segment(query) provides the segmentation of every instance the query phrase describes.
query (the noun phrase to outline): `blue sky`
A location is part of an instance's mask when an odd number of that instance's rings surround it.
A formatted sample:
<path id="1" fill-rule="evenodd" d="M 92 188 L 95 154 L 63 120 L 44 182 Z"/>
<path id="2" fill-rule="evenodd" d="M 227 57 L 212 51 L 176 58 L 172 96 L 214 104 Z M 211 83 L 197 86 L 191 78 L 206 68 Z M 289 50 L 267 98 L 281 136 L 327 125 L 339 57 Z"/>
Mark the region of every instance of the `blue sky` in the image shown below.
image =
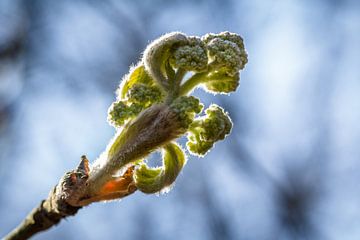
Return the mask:
<path id="1" fill-rule="evenodd" d="M 119 202 L 92 205 L 45 233 L 37 235 L 33 239 L 78 239 L 79 235 L 86 239 L 239 239 L 329 239 L 356 240 L 360 235 L 359 149 L 360 133 L 359 123 L 360 117 L 360 4 L 356 1 L 235 1 L 110 1 L 22 1 L 0 0 L 0 53 L 14 42 L 19 42 L 19 49 L 12 55 L 0 55 L 0 196 L 0 237 L 5 234 L 45 197 L 64 172 L 75 167 L 83 153 L 93 160 L 104 150 L 115 130 L 106 122 L 107 109 L 114 99 L 117 85 L 130 66 L 138 61 L 147 43 L 166 32 L 177 31 L 200 36 L 209 32 L 232 31 L 243 36 L 250 60 L 241 76 L 241 83 L 237 92 L 228 96 L 214 96 L 199 89 L 194 92 L 207 105 L 217 103 L 228 111 L 234 122 L 234 128 L 230 136 L 219 144 L 204 158 L 191 157 L 172 191 L 166 195 L 152 196 L 137 193 Z"/>

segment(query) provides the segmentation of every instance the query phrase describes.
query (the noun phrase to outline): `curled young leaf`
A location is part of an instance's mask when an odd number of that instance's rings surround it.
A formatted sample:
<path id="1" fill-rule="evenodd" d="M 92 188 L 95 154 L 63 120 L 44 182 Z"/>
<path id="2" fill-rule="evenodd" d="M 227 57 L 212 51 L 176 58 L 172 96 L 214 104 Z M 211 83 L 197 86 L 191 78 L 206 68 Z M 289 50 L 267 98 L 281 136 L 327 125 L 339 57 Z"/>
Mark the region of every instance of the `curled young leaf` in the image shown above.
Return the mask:
<path id="1" fill-rule="evenodd" d="M 135 172 L 134 178 L 136 187 L 141 191 L 145 193 L 156 193 L 172 185 L 181 171 L 186 162 L 186 158 L 184 153 L 180 146 L 173 142 L 171 142 L 164 146 L 163 151 L 163 162 L 161 167 L 156 168 L 152 168 L 148 167 L 145 163 L 140 165 L 140 166 Z"/>
<path id="2" fill-rule="evenodd" d="M 173 33 L 166 34 L 156 40 L 149 45 L 146 49 L 144 53 L 143 60 L 145 68 L 156 82 L 161 86 L 162 86 L 164 90 L 170 90 L 174 87 L 170 85 L 174 82 L 169 81 L 169 77 L 167 73 L 167 69 L 166 69 L 168 62 L 173 50 L 173 47 L 179 44 L 183 43 L 187 41 L 187 36 L 182 33 L 178 32 L 171 32 Z"/>

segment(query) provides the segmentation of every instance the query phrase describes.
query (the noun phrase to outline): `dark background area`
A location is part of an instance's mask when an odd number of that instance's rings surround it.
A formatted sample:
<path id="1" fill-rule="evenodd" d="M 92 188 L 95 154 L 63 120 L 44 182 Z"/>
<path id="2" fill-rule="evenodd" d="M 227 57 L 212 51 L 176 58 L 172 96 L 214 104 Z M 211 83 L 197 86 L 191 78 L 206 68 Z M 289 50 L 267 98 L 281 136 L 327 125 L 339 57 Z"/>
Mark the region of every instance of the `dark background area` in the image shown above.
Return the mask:
<path id="1" fill-rule="evenodd" d="M 127 73 L 130 65 L 137 62 L 148 42 L 167 32 L 177 31 L 200 36 L 209 32 L 233 31 L 243 36 L 250 60 L 241 76 L 240 89 L 229 96 L 214 96 L 199 90 L 194 91 L 205 104 L 216 103 L 224 107 L 233 119 L 234 127 L 230 136 L 219 144 L 204 158 L 190 157 L 174 188 L 168 194 L 159 196 L 137 193 L 119 202 L 93 204 L 49 231 L 36 235 L 34 239 L 232 239 L 247 240 L 328 239 L 355 240 L 360 238 L 360 147 L 360 1 L 285 1 L 191 0 L 118 1 L 112 0 L 94 1 L 0 0 L 0 236 L 4 236 L 22 220 L 48 193 L 65 171 L 74 168 L 84 153 L 93 161 L 104 149 L 115 131 L 106 121 L 108 107 L 115 98 L 115 90 L 122 76 Z"/>

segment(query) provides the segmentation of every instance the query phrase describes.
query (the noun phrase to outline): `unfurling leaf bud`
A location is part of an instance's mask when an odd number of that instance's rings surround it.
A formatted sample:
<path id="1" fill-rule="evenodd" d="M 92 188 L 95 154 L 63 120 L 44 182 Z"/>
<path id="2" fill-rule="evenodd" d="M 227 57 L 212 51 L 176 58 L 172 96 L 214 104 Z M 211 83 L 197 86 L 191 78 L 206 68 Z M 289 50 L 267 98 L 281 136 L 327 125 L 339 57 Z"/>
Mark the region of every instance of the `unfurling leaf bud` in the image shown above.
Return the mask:
<path id="1" fill-rule="evenodd" d="M 113 180 L 113 175 L 118 173 L 122 169 L 137 165 L 134 177 L 137 189 L 146 193 L 156 193 L 171 185 L 175 180 L 185 163 L 185 156 L 181 148 L 172 141 L 187 133 L 188 139 L 187 146 L 190 152 L 196 155 L 203 156 L 213 147 L 216 142 L 225 138 L 231 131 L 232 123 L 229 117 L 222 108 L 216 105 L 212 105 L 207 109 L 204 117 L 195 118 L 203 109 L 203 105 L 198 98 L 188 95 L 195 87 L 200 86 L 213 93 L 229 93 L 235 91 L 239 84 L 240 72 L 248 61 L 242 38 L 237 34 L 226 32 L 215 34 L 208 34 L 201 38 L 186 35 L 179 32 L 173 32 L 159 38 L 148 45 L 139 63 L 131 69 L 129 74 L 125 76 L 118 90 L 117 100 L 110 107 L 108 113 L 108 121 L 117 128 L 117 133 L 109 145 L 104 156 L 104 162 L 100 161 L 93 166 L 94 171 L 91 180 L 96 186 L 91 189 L 90 194 L 98 193 L 106 183 Z M 159 168 L 150 168 L 142 162 L 145 157 L 159 149 L 163 149 L 163 166 Z"/>

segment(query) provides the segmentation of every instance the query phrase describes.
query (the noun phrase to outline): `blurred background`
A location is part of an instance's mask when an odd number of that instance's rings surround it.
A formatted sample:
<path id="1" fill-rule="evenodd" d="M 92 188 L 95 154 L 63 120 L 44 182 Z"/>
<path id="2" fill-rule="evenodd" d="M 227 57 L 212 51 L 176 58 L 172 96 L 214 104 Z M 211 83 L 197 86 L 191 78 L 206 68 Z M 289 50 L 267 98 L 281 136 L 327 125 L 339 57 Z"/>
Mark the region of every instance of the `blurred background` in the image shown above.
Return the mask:
<path id="1" fill-rule="evenodd" d="M 0 0 L 0 236 L 4 236 L 21 221 L 33 207 L 37 206 L 64 173 L 77 165 L 82 154 L 93 160 L 101 153 L 114 133 L 114 129 L 106 122 L 108 107 L 115 98 L 115 90 L 122 76 L 127 73 L 130 65 L 137 62 L 148 42 L 165 33 L 172 31 L 182 31 L 190 35 L 201 35 L 211 32 L 232 31 L 242 35 L 249 55 L 249 62 L 241 75 L 241 84 L 237 92 L 228 96 L 214 96 L 199 90 L 194 91 L 206 105 L 217 103 L 228 111 L 234 122 L 233 134 L 220 143 L 204 158 L 191 157 L 173 189 L 168 194 L 159 196 L 137 193 L 121 201 L 92 205 L 48 231 L 37 235 L 32 239 L 165 239 L 192 239 L 285 240 L 289 239 L 350 240 L 360 239 L 360 37 L 360 2 L 355 0 L 303 1 L 186 0 L 168 1 L 162 0 L 144 1 L 86 0 L 82 1 Z"/>

